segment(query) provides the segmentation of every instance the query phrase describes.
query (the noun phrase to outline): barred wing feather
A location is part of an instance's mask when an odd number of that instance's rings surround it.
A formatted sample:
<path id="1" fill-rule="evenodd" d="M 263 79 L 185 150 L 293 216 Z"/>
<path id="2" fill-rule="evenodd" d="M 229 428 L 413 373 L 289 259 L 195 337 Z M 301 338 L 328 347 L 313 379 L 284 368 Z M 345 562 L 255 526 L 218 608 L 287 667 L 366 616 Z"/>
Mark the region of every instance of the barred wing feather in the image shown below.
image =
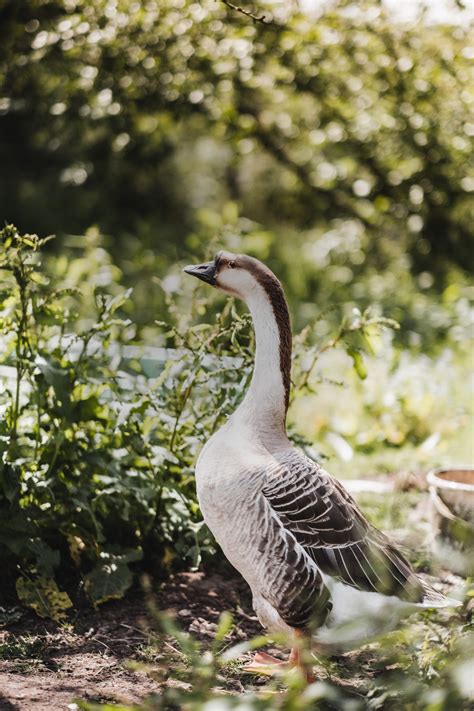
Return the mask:
<path id="1" fill-rule="evenodd" d="M 252 518 L 259 522 L 257 538 L 251 527 L 243 528 L 241 535 L 246 537 L 243 545 L 250 550 L 256 543 L 259 555 L 255 562 L 256 567 L 263 566 L 259 572 L 260 592 L 278 613 L 283 621 L 291 627 L 305 629 L 311 620 L 319 625 L 324 621 L 331 607 L 328 591 L 324 583 L 323 578 L 317 566 L 291 530 L 287 529 L 264 496 L 257 496 L 252 505 Z"/>
<path id="2" fill-rule="evenodd" d="M 395 596 L 410 602 L 419 603 L 433 592 L 417 575 L 407 560 L 388 538 L 366 520 L 355 502 L 342 485 L 317 464 L 295 450 L 288 458 L 272 471 L 267 473 L 263 493 L 285 528 L 293 534 L 296 539 L 323 572 L 357 589 Z"/>

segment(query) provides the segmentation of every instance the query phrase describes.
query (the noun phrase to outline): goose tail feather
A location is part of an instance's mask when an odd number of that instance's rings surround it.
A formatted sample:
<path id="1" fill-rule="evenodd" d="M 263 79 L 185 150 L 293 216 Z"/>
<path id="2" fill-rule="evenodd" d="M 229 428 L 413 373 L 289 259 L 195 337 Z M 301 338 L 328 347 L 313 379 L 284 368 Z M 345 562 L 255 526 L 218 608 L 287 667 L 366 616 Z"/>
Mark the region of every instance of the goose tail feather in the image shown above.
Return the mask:
<path id="1" fill-rule="evenodd" d="M 422 601 L 418 603 L 420 607 L 427 609 L 434 608 L 452 608 L 462 606 L 462 601 L 447 597 L 433 588 L 433 587 L 424 581 L 423 580 L 424 593 L 425 593 Z"/>

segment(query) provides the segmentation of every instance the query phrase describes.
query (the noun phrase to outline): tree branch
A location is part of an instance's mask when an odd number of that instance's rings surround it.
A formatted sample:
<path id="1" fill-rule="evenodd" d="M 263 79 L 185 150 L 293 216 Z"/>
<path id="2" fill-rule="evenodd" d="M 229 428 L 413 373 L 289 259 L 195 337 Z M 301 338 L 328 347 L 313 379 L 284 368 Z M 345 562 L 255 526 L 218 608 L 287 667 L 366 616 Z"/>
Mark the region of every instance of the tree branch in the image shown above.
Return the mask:
<path id="1" fill-rule="evenodd" d="M 264 24 L 268 24 L 272 21 L 266 18 L 265 14 L 258 15 L 253 12 L 242 7 L 234 4 L 228 0 L 221 0 L 225 5 L 231 9 L 240 13 L 250 18 L 255 22 L 260 22 Z"/>

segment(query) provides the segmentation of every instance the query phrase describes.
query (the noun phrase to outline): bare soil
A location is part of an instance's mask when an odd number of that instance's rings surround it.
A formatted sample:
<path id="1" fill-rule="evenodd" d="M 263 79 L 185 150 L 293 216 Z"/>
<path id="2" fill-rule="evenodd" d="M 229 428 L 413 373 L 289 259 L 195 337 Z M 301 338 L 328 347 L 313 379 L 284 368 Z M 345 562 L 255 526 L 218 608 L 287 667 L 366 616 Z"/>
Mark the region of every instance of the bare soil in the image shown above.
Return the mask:
<path id="1" fill-rule="evenodd" d="M 40 619 L 31 613 L 17 610 L 3 610 L 3 628 L 0 627 L 0 711 L 77 711 L 73 704 L 79 699 L 92 702 L 133 704 L 163 690 L 163 686 L 190 686 L 179 680 L 180 652 L 174 639 L 159 634 L 144 593 L 131 593 L 123 600 L 108 603 L 96 610 L 85 609 L 61 624 Z M 236 623 L 226 640 L 229 646 L 260 634 L 262 630 L 252 610 L 249 590 L 245 582 L 229 568 L 228 574 L 181 573 L 174 575 L 165 582 L 152 598 L 159 610 L 172 613 L 180 627 L 202 643 L 203 650 L 211 646 L 221 612 L 230 611 Z M 343 689 L 364 697 L 368 690 L 367 683 L 380 673 L 383 664 L 369 645 L 359 650 L 328 660 L 326 666 L 316 669 L 318 679 L 329 678 Z M 228 693 L 239 693 L 267 683 L 266 678 L 250 677 L 238 666 L 224 676 L 222 690 Z M 448 594 L 450 588 L 459 588 L 462 579 L 445 572 L 441 589 Z M 283 658 L 283 650 L 267 646 L 272 655 Z M 5 618 L 19 616 L 18 620 L 5 624 Z M 2 621 L 2 608 L 0 608 L 0 626 Z"/>
<path id="2" fill-rule="evenodd" d="M 147 663 L 153 662 L 155 634 L 152 620 L 144 596 L 135 594 L 123 600 L 109 603 L 97 610 L 88 610 L 78 613 L 74 619 L 62 624 L 41 620 L 32 614 L 24 613 L 19 621 L 0 631 L 0 711 L 56 711 L 75 708 L 70 706 L 77 699 L 99 702 L 137 703 L 160 689 L 163 682 L 154 680 L 143 669 L 130 669 L 130 662 Z M 159 609 L 174 612 L 180 626 L 202 642 L 210 642 L 213 637 L 220 614 L 227 609 L 232 613 L 237 624 L 232 633 L 232 642 L 237 642 L 260 632 L 260 628 L 251 608 L 247 586 L 241 578 L 197 573 L 181 573 L 170 578 L 159 591 L 157 600 Z"/>

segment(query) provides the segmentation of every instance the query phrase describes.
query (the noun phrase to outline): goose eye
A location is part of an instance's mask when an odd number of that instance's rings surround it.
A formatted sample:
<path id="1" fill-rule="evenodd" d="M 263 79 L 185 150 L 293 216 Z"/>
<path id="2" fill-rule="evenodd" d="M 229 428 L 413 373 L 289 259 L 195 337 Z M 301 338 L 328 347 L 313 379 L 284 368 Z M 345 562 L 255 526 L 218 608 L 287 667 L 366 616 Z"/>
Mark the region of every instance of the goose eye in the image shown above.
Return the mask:
<path id="1" fill-rule="evenodd" d="M 228 267 L 232 269 L 233 269 L 237 266 L 236 265 L 235 261 L 231 261 L 228 263 Z"/>

